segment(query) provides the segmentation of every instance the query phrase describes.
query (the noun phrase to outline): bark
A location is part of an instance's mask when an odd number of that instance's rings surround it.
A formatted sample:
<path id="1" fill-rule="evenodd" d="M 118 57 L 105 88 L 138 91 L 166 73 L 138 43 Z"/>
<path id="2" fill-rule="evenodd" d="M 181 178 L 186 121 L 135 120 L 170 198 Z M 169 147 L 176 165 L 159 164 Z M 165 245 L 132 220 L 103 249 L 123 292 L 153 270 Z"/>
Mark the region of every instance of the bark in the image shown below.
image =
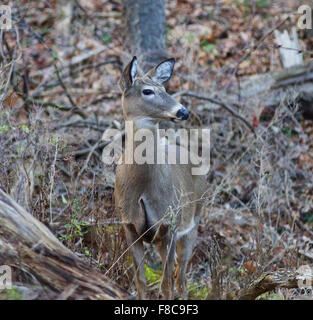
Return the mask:
<path id="1" fill-rule="evenodd" d="M 72 47 L 71 23 L 73 12 L 74 0 L 57 0 L 56 4 L 57 16 L 56 26 L 57 38 L 59 39 L 59 43 L 58 54 L 61 59 L 66 57 L 72 50 L 71 45 Z"/>
<path id="2" fill-rule="evenodd" d="M 16 163 L 16 170 L 14 174 L 13 184 L 10 191 L 10 194 L 15 201 L 24 208 L 29 211 L 31 208 L 31 201 L 34 189 L 34 180 L 36 163 L 35 160 L 30 157 L 26 159 L 18 159 Z"/>
<path id="3" fill-rule="evenodd" d="M 37 220 L 0 189 L 0 265 L 10 265 L 26 271 L 31 274 L 49 291 L 61 295 L 65 292 L 69 292 L 65 298 L 78 299 L 125 299 L 128 294 L 114 284 L 102 274 L 91 267 L 79 258 L 57 240 L 47 227 Z"/>

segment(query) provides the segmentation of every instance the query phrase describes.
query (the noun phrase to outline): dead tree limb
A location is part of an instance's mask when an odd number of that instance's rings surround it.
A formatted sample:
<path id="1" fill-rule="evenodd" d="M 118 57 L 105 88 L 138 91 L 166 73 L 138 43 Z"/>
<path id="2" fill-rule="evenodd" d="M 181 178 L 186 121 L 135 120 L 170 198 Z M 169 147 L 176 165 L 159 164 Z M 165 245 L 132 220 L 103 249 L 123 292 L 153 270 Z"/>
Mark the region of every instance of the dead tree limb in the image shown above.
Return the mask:
<path id="1" fill-rule="evenodd" d="M 281 270 L 274 272 L 269 272 L 262 275 L 256 280 L 251 283 L 249 287 L 242 289 L 239 293 L 239 300 L 253 300 L 262 294 L 272 291 L 277 288 L 286 288 L 290 289 L 295 288 L 299 288 L 299 283 L 307 284 L 312 283 L 313 277 L 311 272 L 305 272 L 305 269 L 299 269 L 302 271 L 293 271 Z"/>
<path id="2" fill-rule="evenodd" d="M 123 299 L 127 298 L 127 293 L 121 289 L 102 274 L 91 267 L 79 258 L 57 240 L 47 227 L 37 220 L 20 206 L 10 197 L 0 189 L 0 265 L 11 265 L 27 271 L 31 274 L 44 286 L 53 292 L 62 295 L 68 288 L 72 288 L 69 298 L 74 299 Z"/>
<path id="3" fill-rule="evenodd" d="M 247 77 L 243 77 L 241 80 L 241 94 L 245 101 L 251 98 L 255 103 L 255 98 L 260 97 L 263 106 L 271 106 L 279 104 L 282 100 L 282 96 L 279 89 L 283 87 L 288 87 L 299 94 L 306 92 L 312 92 L 313 86 L 312 82 L 313 76 L 312 77 L 313 69 L 313 64 L 310 60 L 308 63 L 284 69 L 271 73 L 259 74 Z M 227 94 L 227 101 L 236 101 L 236 88 L 235 83 L 229 90 Z M 285 100 L 289 98 L 289 95 L 284 96 Z"/>
<path id="4" fill-rule="evenodd" d="M 197 99 L 205 100 L 215 104 L 219 105 L 225 109 L 229 112 L 235 117 L 239 119 L 244 122 L 249 129 L 255 134 L 255 132 L 253 126 L 244 118 L 235 111 L 227 102 L 219 100 L 219 99 L 211 97 L 206 96 L 206 95 L 188 90 L 185 90 L 172 95 L 174 96 L 174 97 L 182 95 L 198 98 Z"/>

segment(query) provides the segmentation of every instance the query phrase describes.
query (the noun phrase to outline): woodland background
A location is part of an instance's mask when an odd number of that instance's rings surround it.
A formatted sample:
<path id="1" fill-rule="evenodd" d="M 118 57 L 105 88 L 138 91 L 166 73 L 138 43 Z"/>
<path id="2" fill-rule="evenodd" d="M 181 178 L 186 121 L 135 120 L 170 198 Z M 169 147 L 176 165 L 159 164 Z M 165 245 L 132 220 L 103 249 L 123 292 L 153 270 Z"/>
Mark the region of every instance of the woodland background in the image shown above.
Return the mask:
<path id="1" fill-rule="evenodd" d="M 132 56 L 125 48 L 127 33 L 122 3 L 116 0 L 34 1 L 12 1 L 13 29 L 0 31 L 0 235 L 0 263 L 13 266 L 14 288 L 0 292 L 0 299 L 109 298 L 136 294 L 132 265 L 121 226 L 114 210 L 114 165 L 105 167 L 100 158 L 105 143 L 101 136 L 107 127 L 123 129 L 120 93 L 117 83 L 124 65 Z M 211 131 L 211 169 L 207 177 L 209 198 L 198 232 L 198 241 L 188 269 L 187 279 L 189 299 L 226 299 L 251 298 L 246 291 L 259 278 L 271 284 L 252 297 L 260 299 L 305 299 L 311 295 L 296 287 L 289 277 L 302 265 L 312 266 L 313 249 L 313 89 L 312 77 L 313 39 L 312 30 L 297 30 L 301 49 L 296 53 L 303 56 L 304 67 L 298 66 L 295 74 L 283 73 L 280 50 L 291 50 L 275 43 L 275 30 L 290 32 L 297 24 L 297 9 L 302 2 L 313 6 L 310 1 L 229 0 L 209 1 L 174 0 L 165 2 L 166 24 L 166 43 L 168 55 L 176 59 L 175 71 L 167 90 L 192 112 L 190 120 L 181 125 L 187 127 L 209 127 Z M 157 300 L 161 275 L 160 261 L 153 249 L 147 246 L 146 277 Z M 27 212 L 46 226 L 64 246 L 59 246 L 52 237 L 37 244 L 37 226 Z M 11 226 L 5 212 L 19 212 L 23 219 L 18 227 L 18 218 Z M 115 283 L 104 296 L 98 293 L 111 281 Z M 84 277 L 95 282 L 87 288 L 78 280 Z M 40 266 L 43 258 L 50 268 Z M 13 198 L 25 211 L 16 206 Z M 75 282 L 68 280 L 74 274 Z"/>

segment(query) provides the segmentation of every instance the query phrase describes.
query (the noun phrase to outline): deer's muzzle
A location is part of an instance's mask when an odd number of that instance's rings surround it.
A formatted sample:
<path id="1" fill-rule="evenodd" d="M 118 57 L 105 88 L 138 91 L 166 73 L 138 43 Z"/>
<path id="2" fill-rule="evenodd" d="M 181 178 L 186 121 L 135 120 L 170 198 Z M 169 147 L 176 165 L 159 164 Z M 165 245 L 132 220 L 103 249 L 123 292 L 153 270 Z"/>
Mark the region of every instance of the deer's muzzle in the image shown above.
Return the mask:
<path id="1" fill-rule="evenodd" d="M 187 120 L 189 117 L 189 112 L 186 108 L 182 108 L 178 110 L 176 114 L 176 117 L 181 120 Z"/>

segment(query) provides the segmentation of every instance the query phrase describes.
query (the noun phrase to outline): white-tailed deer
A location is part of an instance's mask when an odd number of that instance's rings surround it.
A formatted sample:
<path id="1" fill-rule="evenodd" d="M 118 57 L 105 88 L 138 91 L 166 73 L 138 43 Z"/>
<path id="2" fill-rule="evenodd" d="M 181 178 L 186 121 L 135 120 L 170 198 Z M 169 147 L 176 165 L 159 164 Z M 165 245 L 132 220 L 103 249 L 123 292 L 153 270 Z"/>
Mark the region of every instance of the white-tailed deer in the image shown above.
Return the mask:
<path id="1" fill-rule="evenodd" d="M 125 231 L 126 239 L 132 254 L 136 271 L 136 285 L 139 299 L 147 298 L 144 263 L 144 250 L 143 241 L 154 243 L 161 257 L 163 268 L 163 276 L 161 286 L 163 297 L 167 299 L 174 299 L 174 267 L 175 251 L 177 255 L 176 285 L 179 296 L 187 299 L 185 276 L 187 265 L 192 253 L 197 233 L 197 228 L 203 204 L 201 198 L 205 191 L 205 179 L 201 176 L 192 176 L 190 164 L 149 164 L 125 163 L 125 154 L 122 155 L 122 163 L 117 166 L 115 190 L 115 204 Z M 137 60 L 135 56 L 125 69 L 119 83 L 121 89 L 123 93 L 122 99 L 123 114 L 125 121 L 133 121 L 134 132 L 140 129 L 148 129 L 153 132 L 156 142 L 158 138 L 158 123 L 162 120 L 172 120 L 176 122 L 188 118 L 189 112 L 179 103 L 165 91 L 164 85 L 171 77 L 175 61 L 170 59 L 164 61 L 152 69 L 146 75 L 138 75 Z M 133 141 L 134 146 L 139 142 Z"/>

